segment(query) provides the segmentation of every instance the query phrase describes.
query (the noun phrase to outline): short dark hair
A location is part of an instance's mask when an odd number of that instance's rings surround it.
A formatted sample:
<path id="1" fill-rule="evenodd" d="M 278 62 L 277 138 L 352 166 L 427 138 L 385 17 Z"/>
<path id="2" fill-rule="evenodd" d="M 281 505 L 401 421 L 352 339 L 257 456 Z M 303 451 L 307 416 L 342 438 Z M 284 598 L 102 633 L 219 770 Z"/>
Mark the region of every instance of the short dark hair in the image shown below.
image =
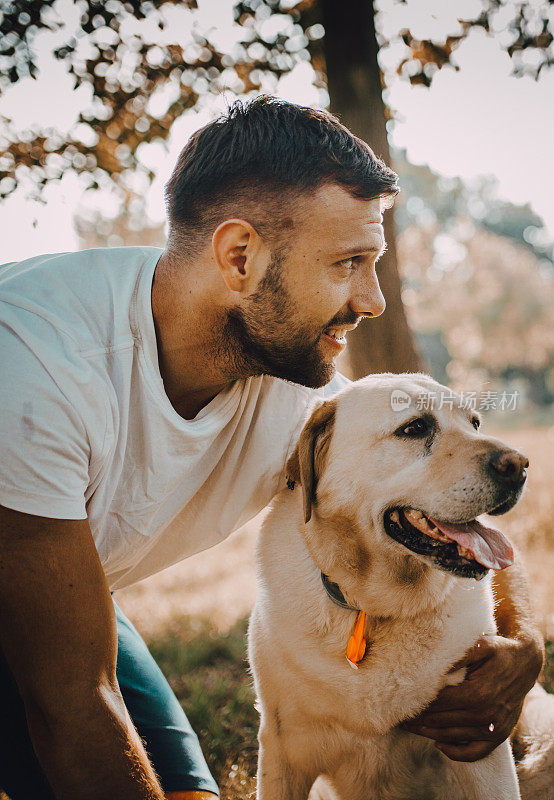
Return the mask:
<path id="1" fill-rule="evenodd" d="M 172 176 L 164 188 L 170 228 L 170 247 L 173 239 L 181 252 L 198 247 L 198 238 L 210 236 L 216 226 L 230 216 L 246 217 L 262 236 L 278 237 L 282 219 L 290 210 L 290 203 L 297 196 L 314 190 L 324 183 L 338 183 L 355 196 L 364 199 L 392 196 L 398 192 L 397 175 L 378 158 L 366 143 L 354 135 L 330 113 L 301 106 L 272 97 L 262 96 L 248 102 L 237 101 L 219 118 L 194 133 L 181 152 Z"/>

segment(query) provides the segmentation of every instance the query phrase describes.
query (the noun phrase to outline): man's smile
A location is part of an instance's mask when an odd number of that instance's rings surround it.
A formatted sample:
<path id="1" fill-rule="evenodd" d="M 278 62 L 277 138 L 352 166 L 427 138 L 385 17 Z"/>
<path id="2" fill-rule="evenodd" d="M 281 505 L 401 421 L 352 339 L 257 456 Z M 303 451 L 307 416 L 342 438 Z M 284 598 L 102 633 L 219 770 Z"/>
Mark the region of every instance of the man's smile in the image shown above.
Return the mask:
<path id="1" fill-rule="evenodd" d="M 341 335 L 341 337 L 335 336 L 325 332 L 322 332 L 322 339 L 330 346 L 339 351 L 341 351 L 345 348 L 347 343 L 345 334 Z"/>
<path id="2" fill-rule="evenodd" d="M 327 342 L 339 351 L 344 349 L 347 343 L 346 336 L 347 333 L 357 327 L 357 322 L 353 324 L 331 325 L 329 326 L 323 331 L 322 336 L 326 342 Z"/>

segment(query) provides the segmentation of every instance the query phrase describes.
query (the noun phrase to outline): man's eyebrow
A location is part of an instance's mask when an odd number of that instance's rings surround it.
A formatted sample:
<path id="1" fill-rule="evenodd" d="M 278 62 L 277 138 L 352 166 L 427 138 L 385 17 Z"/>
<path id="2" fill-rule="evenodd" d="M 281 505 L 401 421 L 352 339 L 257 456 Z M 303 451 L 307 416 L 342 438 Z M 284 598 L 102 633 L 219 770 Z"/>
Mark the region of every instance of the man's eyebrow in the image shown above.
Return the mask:
<path id="1" fill-rule="evenodd" d="M 346 257 L 364 253 L 377 253 L 381 255 L 387 250 L 387 244 L 385 243 L 379 246 L 369 245 L 366 243 L 361 243 L 359 244 L 353 244 L 334 253 L 337 257 Z"/>

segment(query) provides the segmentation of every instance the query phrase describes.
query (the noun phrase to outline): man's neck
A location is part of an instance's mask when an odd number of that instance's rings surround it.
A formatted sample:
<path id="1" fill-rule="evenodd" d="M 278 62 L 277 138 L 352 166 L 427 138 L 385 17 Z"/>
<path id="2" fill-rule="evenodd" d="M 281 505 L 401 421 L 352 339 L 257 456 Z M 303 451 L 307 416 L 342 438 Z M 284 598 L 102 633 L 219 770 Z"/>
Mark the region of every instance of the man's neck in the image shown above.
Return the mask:
<path id="1" fill-rule="evenodd" d="M 246 375 L 236 373 L 232 363 L 221 357 L 221 333 L 225 319 L 225 308 L 218 308 L 218 301 L 202 268 L 192 271 L 171 263 L 170 258 L 164 253 L 156 267 L 152 289 L 152 306 L 156 335 L 159 367 L 167 397 L 178 414 L 186 419 L 192 419 L 221 391 L 233 381 Z"/>

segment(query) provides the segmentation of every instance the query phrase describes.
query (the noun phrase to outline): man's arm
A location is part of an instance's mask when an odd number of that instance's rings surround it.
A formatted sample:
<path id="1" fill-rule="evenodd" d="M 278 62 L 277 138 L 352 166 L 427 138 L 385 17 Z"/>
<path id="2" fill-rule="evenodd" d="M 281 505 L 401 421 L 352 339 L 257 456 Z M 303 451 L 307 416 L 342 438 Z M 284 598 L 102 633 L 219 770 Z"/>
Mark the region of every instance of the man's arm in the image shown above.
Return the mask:
<path id="1" fill-rule="evenodd" d="M 58 800 L 163 800 L 163 793 L 126 709 L 116 680 L 117 636 L 113 605 L 87 520 L 56 520 L 24 514 L 0 507 L 0 645 L 17 682 L 25 705 L 30 735 L 40 763 Z"/>
<path id="2" fill-rule="evenodd" d="M 474 761 L 483 758 L 508 737 L 515 726 L 520 715 L 525 697 L 534 684 L 541 670 L 544 656 L 544 643 L 533 617 L 526 577 L 516 553 L 516 562 L 510 567 L 493 574 L 493 588 L 497 603 L 495 614 L 499 635 L 482 637 L 453 669 L 466 668 L 466 678 L 461 684 L 443 689 L 432 704 L 416 718 L 403 726 L 409 731 L 435 740 L 437 747 L 450 758 L 461 761 Z"/>

